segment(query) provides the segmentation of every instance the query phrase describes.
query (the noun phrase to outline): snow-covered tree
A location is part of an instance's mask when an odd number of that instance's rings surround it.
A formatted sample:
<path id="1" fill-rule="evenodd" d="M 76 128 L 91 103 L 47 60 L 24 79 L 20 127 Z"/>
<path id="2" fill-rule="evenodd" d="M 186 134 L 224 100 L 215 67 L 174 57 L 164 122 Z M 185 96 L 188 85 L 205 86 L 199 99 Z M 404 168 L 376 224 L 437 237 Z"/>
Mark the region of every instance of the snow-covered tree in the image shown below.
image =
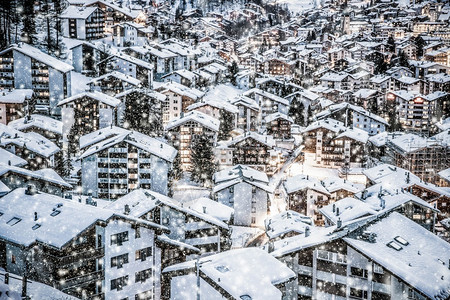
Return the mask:
<path id="1" fill-rule="evenodd" d="M 297 124 L 301 126 L 305 126 L 305 107 L 303 103 L 303 102 L 298 100 L 297 97 L 294 97 L 290 105 L 289 110 L 289 116 L 293 119 L 295 124 Z"/>
<path id="2" fill-rule="evenodd" d="M 230 81 L 233 85 L 236 85 L 236 81 L 237 73 L 239 72 L 239 68 L 237 63 L 235 62 L 237 61 L 233 61 L 231 65 L 228 68 L 229 75 Z"/>
<path id="3" fill-rule="evenodd" d="M 70 176 L 71 172 L 73 168 L 71 160 L 66 152 L 62 151 L 59 151 L 55 156 L 55 170 L 62 178 Z"/>
<path id="4" fill-rule="evenodd" d="M 220 123 L 218 137 L 219 140 L 227 140 L 231 137 L 230 133 L 234 128 L 234 119 L 233 114 L 227 111 L 222 109 L 220 113 L 220 119 L 219 117 Z"/>
<path id="5" fill-rule="evenodd" d="M 35 20 L 35 11 L 34 6 L 35 0 L 22 0 L 22 15 L 21 13 L 23 26 L 22 31 L 21 40 L 26 43 L 34 45 L 37 43 Z"/>
<path id="6" fill-rule="evenodd" d="M 207 136 L 203 135 L 197 135 L 193 140 L 191 144 L 192 164 L 191 180 L 198 183 L 202 184 L 204 186 L 211 186 L 212 178 L 213 175 L 216 171 L 216 165 L 214 160 L 213 145 L 211 141 Z"/>

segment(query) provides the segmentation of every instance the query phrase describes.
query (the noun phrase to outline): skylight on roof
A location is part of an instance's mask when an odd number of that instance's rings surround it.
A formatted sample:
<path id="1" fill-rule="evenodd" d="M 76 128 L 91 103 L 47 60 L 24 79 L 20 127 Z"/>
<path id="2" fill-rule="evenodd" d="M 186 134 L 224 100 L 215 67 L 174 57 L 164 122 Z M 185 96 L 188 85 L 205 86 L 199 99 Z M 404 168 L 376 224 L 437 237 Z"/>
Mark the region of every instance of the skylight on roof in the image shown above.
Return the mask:
<path id="1" fill-rule="evenodd" d="M 33 224 L 32 230 L 35 230 L 41 227 L 41 224 L 35 224 L 34 226 Z"/>
<path id="2" fill-rule="evenodd" d="M 407 241 L 403 238 L 399 236 L 398 236 L 394 238 L 395 241 L 405 246 L 409 245 L 409 242 Z"/>
<path id="3" fill-rule="evenodd" d="M 221 265 L 219 266 L 216 267 L 216 268 L 219 272 L 224 273 L 228 272 L 229 270 L 229 268 L 225 266 Z"/>
<path id="4" fill-rule="evenodd" d="M 21 219 L 17 217 L 14 217 L 8 221 L 7 224 L 11 226 L 13 226 L 21 221 Z"/>
<path id="5" fill-rule="evenodd" d="M 54 217 L 60 214 L 62 212 L 59 210 L 55 210 L 50 214 L 53 218 Z"/>
<path id="6" fill-rule="evenodd" d="M 397 251 L 399 251 L 403 249 L 403 247 L 397 243 L 393 241 L 392 241 L 388 243 L 387 246 L 392 248 L 396 250 Z"/>

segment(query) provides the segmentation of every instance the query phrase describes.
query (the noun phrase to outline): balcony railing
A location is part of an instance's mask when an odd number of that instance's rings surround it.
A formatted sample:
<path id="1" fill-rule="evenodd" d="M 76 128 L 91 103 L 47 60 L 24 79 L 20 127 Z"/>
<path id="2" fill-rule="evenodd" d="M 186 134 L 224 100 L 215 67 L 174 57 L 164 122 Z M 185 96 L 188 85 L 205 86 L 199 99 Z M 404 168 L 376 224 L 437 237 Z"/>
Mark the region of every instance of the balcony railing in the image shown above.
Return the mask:
<path id="1" fill-rule="evenodd" d="M 65 280 L 60 281 L 58 284 L 58 289 L 63 291 L 73 286 L 82 284 L 88 282 L 94 281 L 101 280 L 104 278 L 104 271 L 100 270 L 95 272 L 72 278 Z"/>
<path id="2" fill-rule="evenodd" d="M 64 266 L 69 265 L 81 260 L 90 259 L 95 259 L 104 256 L 104 247 L 100 248 L 97 248 L 67 256 L 61 257 L 59 258 L 60 262 L 60 266 Z"/>

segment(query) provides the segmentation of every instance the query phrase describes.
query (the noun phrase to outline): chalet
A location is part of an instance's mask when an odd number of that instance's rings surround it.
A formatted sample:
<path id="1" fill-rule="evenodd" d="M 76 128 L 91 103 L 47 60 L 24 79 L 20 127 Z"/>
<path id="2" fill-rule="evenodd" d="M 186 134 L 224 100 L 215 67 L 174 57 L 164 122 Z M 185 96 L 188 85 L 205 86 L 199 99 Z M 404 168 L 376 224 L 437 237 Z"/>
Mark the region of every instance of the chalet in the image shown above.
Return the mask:
<path id="1" fill-rule="evenodd" d="M 12 121 L 21 118 L 25 115 L 28 103 L 32 99 L 33 95 L 33 90 L 29 89 L 13 89 L 8 91 L 4 90 L 0 92 L 0 124 L 8 125 Z"/>
<path id="2" fill-rule="evenodd" d="M 286 99 L 270 93 L 256 88 L 246 91 L 243 95 L 251 98 L 255 100 L 261 109 L 261 113 L 262 121 L 268 115 L 279 112 L 286 114 L 288 113 L 289 101 Z"/>
<path id="3" fill-rule="evenodd" d="M 210 99 L 210 100 L 203 101 L 194 103 L 187 107 L 187 111 L 196 110 L 218 119 L 221 120 L 224 118 L 225 114 L 229 114 L 231 117 L 231 122 L 235 125 L 232 127 L 237 128 L 237 115 L 239 111 L 237 107 L 230 103 L 222 100 L 222 101 Z"/>
<path id="4" fill-rule="evenodd" d="M 36 48 L 27 44 L 20 43 L 12 46 L 0 52 L 0 72 L 2 72 L 2 79 L 0 79 L 0 88 L 33 89 L 33 96 L 36 100 L 36 110 L 40 110 L 55 115 L 60 115 L 57 105 L 59 101 L 71 95 L 71 72 L 73 67 L 57 59 L 42 52 Z"/>
<path id="5" fill-rule="evenodd" d="M 270 217 L 265 220 L 265 230 L 266 234 L 269 239 L 269 243 L 273 243 L 275 241 L 294 236 L 302 235 L 309 231 L 309 232 L 314 231 L 314 224 L 312 218 L 291 210 L 285 211 Z"/>
<path id="6" fill-rule="evenodd" d="M 111 71 L 123 73 L 127 77 L 131 77 L 136 79 L 140 81 L 142 85 L 148 87 L 152 87 L 153 75 L 153 65 L 145 61 L 131 56 L 123 53 L 119 53 L 109 57 L 101 62 L 101 65 L 106 65 L 105 72 L 99 72 L 103 75 Z"/>
<path id="7" fill-rule="evenodd" d="M 196 87 L 199 75 L 185 69 L 181 69 L 179 70 L 173 71 L 172 73 L 162 76 L 162 79 L 166 82 L 172 82 L 172 81 L 186 86 L 191 88 Z"/>
<path id="8" fill-rule="evenodd" d="M 169 182 L 168 174 L 172 167 L 172 163 L 176 155 L 176 150 L 170 146 L 153 138 L 137 132 L 125 131 L 115 136 L 109 137 L 105 134 L 103 139 L 97 139 L 98 132 L 93 132 L 88 135 L 92 138 L 84 137 L 84 140 L 89 140 L 93 138 L 97 138 L 95 144 L 93 144 L 82 153 L 79 158 L 82 163 L 82 182 L 84 195 L 91 194 L 95 197 L 109 200 L 113 200 L 125 195 L 134 189 L 143 188 L 158 192 L 164 194 L 168 194 Z M 103 131 L 110 130 L 108 128 Z"/>
<path id="9" fill-rule="evenodd" d="M 287 209 L 295 211 L 309 217 L 318 225 L 323 225 L 324 221 L 319 211 L 320 208 L 329 204 L 331 200 L 330 199 L 331 194 L 327 190 L 316 178 L 311 177 L 308 175 L 298 175 L 284 180 L 282 192 L 287 200 Z"/>
<path id="10" fill-rule="evenodd" d="M 140 11 L 136 10 L 132 10 L 131 8 L 123 8 L 116 5 L 111 2 L 102 0 L 94 0 L 90 1 L 83 6 L 90 7 L 97 7 L 104 12 L 104 28 L 105 32 L 110 33 L 113 31 L 113 26 L 127 21 L 132 21 L 137 20 Z"/>
<path id="11" fill-rule="evenodd" d="M 294 122 L 292 118 L 282 113 L 278 112 L 266 116 L 265 121 L 267 132 L 267 134 L 272 135 L 275 139 L 284 140 L 288 140 L 292 138 L 291 133 L 291 126 Z"/>
<path id="12" fill-rule="evenodd" d="M 281 165 L 281 153 L 275 149 L 275 142 L 272 136 L 263 135 L 250 131 L 233 138 L 232 140 L 227 143 L 228 147 L 233 149 L 233 164 L 249 165 L 259 171 L 265 172 L 270 175 L 275 173 Z"/>
<path id="13" fill-rule="evenodd" d="M 343 123 L 332 119 L 325 119 L 310 124 L 303 132 L 305 143 L 304 152 L 315 153 L 315 159 L 316 164 L 333 168 L 347 168 L 362 167 L 365 153 L 365 146 L 368 140 L 368 133 L 358 128 L 349 129 L 345 127 Z"/>
<path id="14" fill-rule="evenodd" d="M 215 173 L 213 177 L 214 183 L 213 193 L 214 199 L 220 203 L 230 207 L 234 209 L 234 215 L 233 224 L 239 226 L 246 226 L 263 227 L 264 221 L 267 217 L 270 205 L 269 194 L 273 193 L 273 189 L 268 185 L 269 181 L 266 174 L 244 165 L 238 165 Z"/>
<path id="15" fill-rule="evenodd" d="M 110 72 L 95 78 L 88 82 L 91 91 L 100 92 L 112 96 L 123 92 L 129 89 L 135 88 L 141 86 L 142 82 L 134 77 L 115 71 Z"/>
<path id="16" fill-rule="evenodd" d="M 160 46 L 169 51 L 176 54 L 174 62 L 174 70 L 181 70 L 185 69 L 189 71 L 193 71 L 197 69 L 198 65 L 198 58 L 202 53 L 200 50 L 181 42 L 181 41 L 174 39 L 168 39 L 160 43 Z"/>
<path id="17" fill-rule="evenodd" d="M 82 40 L 91 40 L 100 39 L 104 36 L 105 18 L 105 13 L 100 9 L 96 7 L 86 7 L 68 6 L 59 16 L 62 22 L 63 35 L 64 37 Z"/>
<path id="18" fill-rule="evenodd" d="M 14 154 L 24 159 L 28 162 L 28 168 L 32 170 L 36 170 L 48 168 L 54 166 L 54 155 L 60 151 L 60 148 L 54 143 L 38 133 L 34 132 L 29 132 L 25 133 L 17 130 L 12 127 L 0 124 L 0 147 L 2 147 Z"/>
<path id="19" fill-rule="evenodd" d="M 118 47 L 137 46 L 145 46 L 148 42 L 148 38 L 150 38 L 154 30 L 141 24 L 136 23 L 127 21 L 123 23 L 117 24 L 113 26 L 112 38 L 114 45 Z"/>
<path id="20" fill-rule="evenodd" d="M 345 179 L 337 177 L 329 177 L 321 181 L 322 184 L 330 194 L 330 201 L 336 201 L 343 198 L 350 197 L 359 192 L 361 190 L 355 184 Z"/>
<path id="21" fill-rule="evenodd" d="M 64 141 L 67 141 L 69 132 L 72 126 L 79 126 L 80 135 L 82 135 L 116 124 L 117 120 L 116 113 L 117 108 L 120 104 L 120 100 L 98 92 L 84 92 L 63 100 L 57 105 L 61 106 L 63 127 L 62 131 Z"/>
<path id="22" fill-rule="evenodd" d="M 166 49 L 161 47 L 156 47 L 155 45 L 147 49 L 149 60 L 153 65 L 154 69 L 154 79 L 158 82 L 162 77 L 162 76 L 166 75 L 174 71 L 175 60 L 178 55 Z"/>
<path id="23" fill-rule="evenodd" d="M 32 115 L 10 122 L 9 126 L 19 131 L 26 133 L 31 132 L 35 132 L 43 136 L 59 146 L 62 138 L 62 122 L 58 120 L 45 116 L 36 114 L 32 114 Z"/>
<path id="24" fill-rule="evenodd" d="M 87 41 L 78 41 L 73 45 L 68 47 L 70 51 L 69 54 L 69 58 L 72 62 L 73 67 L 76 72 L 86 74 L 91 76 L 95 76 L 100 73 L 100 69 L 97 63 L 100 62 L 108 57 L 107 50 L 100 47 Z"/>
<path id="25" fill-rule="evenodd" d="M 213 145 L 216 143 L 220 124 L 219 120 L 215 118 L 198 111 L 194 110 L 177 119 L 170 121 L 165 128 L 169 135 L 170 141 L 179 152 L 180 154 L 182 170 L 191 170 L 192 166 L 191 161 L 191 146 L 192 142 L 197 136 L 202 135 L 207 136 Z"/>
<path id="26" fill-rule="evenodd" d="M 14 166 L 14 160 L 9 159 L 12 165 L 0 164 L 0 191 L 5 194 L 20 188 L 26 188 L 31 185 L 35 189 L 38 191 L 55 195 L 62 197 L 66 191 L 72 190 L 72 186 L 61 178 L 53 169 L 42 169 L 34 171 L 16 166 Z"/>

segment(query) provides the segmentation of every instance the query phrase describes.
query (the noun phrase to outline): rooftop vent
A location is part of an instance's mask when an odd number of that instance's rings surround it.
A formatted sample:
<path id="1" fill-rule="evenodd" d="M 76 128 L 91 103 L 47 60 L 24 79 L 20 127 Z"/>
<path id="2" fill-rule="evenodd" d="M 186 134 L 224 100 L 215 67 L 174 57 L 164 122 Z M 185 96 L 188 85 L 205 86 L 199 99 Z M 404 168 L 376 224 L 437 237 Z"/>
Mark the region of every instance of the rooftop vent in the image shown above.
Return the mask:
<path id="1" fill-rule="evenodd" d="M 129 215 L 130 211 L 131 211 L 129 205 L 127 204 L 125 204 L 124 209 L 124 213 L 125 215 Z"/>
<path id="2" fill-rule="evenodd" d="M 26 189 L 25 192 L 26 195 L 35 195 L 37 192 L 35 185 L 31 184 L 28 184 Z"/>

